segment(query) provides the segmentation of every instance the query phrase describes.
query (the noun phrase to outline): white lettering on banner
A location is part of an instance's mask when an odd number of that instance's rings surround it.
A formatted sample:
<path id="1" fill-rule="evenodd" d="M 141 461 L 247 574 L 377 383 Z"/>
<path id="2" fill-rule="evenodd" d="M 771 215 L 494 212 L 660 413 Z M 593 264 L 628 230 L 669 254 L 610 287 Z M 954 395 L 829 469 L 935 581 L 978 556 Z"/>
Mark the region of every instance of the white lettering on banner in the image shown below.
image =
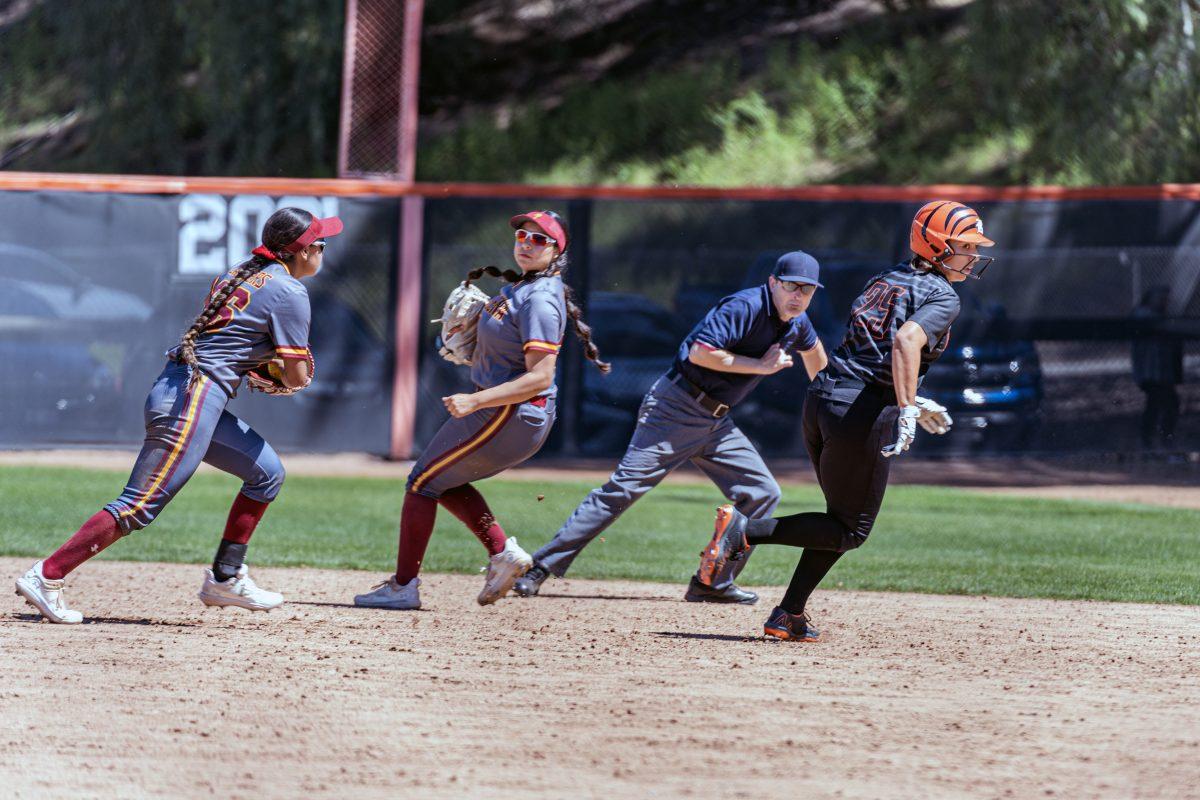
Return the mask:
<path id="1" fill-rule="evenodd" d="M 209 194 L 184 195 L 179 203 L 178 270 L 179 275 L 218 275 L 249 256 L 251 250 L 259 244 L 259 235 L 267 217 L 281 207 L 298 207 L 321 217 L 337 216 L 339 206 L 339 197 L 287 196 L 275 200 L 265 195 L 238 195 L 231 198 Z"/>
<path id="2" fill-rule="evenodd" d="M 276 205 L 270 197 L 259 195 L 240 195 L 233 198 L 229 204 L 227 243 L 232 262 L 248 257 L 251 250 L 259 244 L 262 227 L 266 220 L 276 209 Z M 225 269 L 233 265 L 231 262 Z"/>
<path id="3" fill-rule="evenodd" d="M 178 269 L 180 274 L 219 274 L 227 269 L 225 248 L 218 245 L 224 240 L 227 207 L 225 199 L 218 195 L 187 195 L 182 198 L 179 207 L 180 228 L 178 241 L 179 247 Z"/>

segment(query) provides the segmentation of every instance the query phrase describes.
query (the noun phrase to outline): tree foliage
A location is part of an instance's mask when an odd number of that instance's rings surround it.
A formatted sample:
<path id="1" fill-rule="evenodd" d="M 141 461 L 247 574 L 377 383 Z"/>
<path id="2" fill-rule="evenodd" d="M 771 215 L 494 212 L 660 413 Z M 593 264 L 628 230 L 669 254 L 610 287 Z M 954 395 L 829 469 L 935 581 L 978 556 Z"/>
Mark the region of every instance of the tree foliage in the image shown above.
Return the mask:
<path id="1" fill-rule="evenodd" d="M 428 0 L 422 66 L 419 177 L 429 180 L 489 180 L 580 183 L 799 184 L 815 182 L 941 182 L 1106 184 L 1200 181 L 1200 72 L 1195 29 L 1200 13 L 1195 0 L 891 0 L 874 5 L 840 0 L 608 0 Z M 342 44 L 342 0 L 188 0 L 0 0 L 0 168 L 125 172 L 323 176 L 335 169 Z"/>
<path id="2" fill-rule="evenodd" d="M 0 31 L 0 96 L 1 154 L 5 144 L 19 151 L 7 168 L 221 175 L 254 174 L 313 175 L 332 174 L 335 158 L 341 68 L 343 5 L 339 0 L 281 0 L 235 3 L 224 0 L 189 0 L 185 4 L 152 0 L 46 0 Z M 39 128 L 64 119 L 76 130 L 38 142 Z"/>

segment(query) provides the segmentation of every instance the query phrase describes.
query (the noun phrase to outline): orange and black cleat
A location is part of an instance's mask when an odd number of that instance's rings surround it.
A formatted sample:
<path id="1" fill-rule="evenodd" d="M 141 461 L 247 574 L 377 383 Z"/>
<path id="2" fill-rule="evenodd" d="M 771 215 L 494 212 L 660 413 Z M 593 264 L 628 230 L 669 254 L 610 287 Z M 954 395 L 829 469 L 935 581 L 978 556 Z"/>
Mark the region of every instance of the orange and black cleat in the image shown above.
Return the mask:
<path id="1" fill-rule="evenodd" d="M 702 585 L 712 587 L 714 581 L 721 573 L 728 561 L 742 559 L 749 550 L 749 545 L 746 537 L 747 517 L 736 509 L 732 504 L 726 504 L 717 508 L 714 533 L 710 542 L 701 553 L 701 561 L 697 576 Z"/>
<path id="2" fill-rule="evenodd" d="M 764 635 L 786 640 L 804 642 L 816 642 L 820 640 L 820 631 L 812 626 L 807 613 L 792 614 L 777 606 L 764 624 Z"/>

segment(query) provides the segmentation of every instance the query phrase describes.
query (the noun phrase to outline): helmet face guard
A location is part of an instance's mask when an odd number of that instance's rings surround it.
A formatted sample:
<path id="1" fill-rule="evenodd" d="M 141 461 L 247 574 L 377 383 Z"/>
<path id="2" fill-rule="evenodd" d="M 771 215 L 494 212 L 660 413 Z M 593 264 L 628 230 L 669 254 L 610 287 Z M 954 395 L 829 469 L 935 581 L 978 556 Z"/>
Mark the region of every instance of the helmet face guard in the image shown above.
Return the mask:
<path id="1" fill-rule="evenodd" d="M 946 245 L 948 251 L 933 262 L 938 266 L 945 270 L 962 274 L 968 278 L 981 279 L 986 269 L 995 261 L 994 257 L 985 255 L 975 254 L 959 253 L 953 250 L 953 243 L 951 242 Z M 955 255 L 960 256 L 968 256 L 973 259 L 965 268 L 957 269 L 946 265 L 945 260 Z"/>

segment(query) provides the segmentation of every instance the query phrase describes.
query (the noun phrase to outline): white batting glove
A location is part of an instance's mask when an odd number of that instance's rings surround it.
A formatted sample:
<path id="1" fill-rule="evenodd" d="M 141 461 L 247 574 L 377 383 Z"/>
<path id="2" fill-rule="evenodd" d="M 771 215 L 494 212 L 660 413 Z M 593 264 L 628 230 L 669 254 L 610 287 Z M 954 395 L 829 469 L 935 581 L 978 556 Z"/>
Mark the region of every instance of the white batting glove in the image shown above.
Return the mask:
<path id="1" fill-rule="evenodd" d="M 947 433 L 954 422 L 945 407 L 930 399 L 917 396 L 914 402 L 920 412 L 917 422 L 928 433 L 941 435 Z"/>
<path id="2" fill-rule="evenodd" d="M 921 411 L 916 405 L 902 407 L 897 423 L 897 438 L 894 443 L 883 448 L 880 453 L 885 457 L 891 457 L 908 450 L 915 436 L 916 427 Z"/>

